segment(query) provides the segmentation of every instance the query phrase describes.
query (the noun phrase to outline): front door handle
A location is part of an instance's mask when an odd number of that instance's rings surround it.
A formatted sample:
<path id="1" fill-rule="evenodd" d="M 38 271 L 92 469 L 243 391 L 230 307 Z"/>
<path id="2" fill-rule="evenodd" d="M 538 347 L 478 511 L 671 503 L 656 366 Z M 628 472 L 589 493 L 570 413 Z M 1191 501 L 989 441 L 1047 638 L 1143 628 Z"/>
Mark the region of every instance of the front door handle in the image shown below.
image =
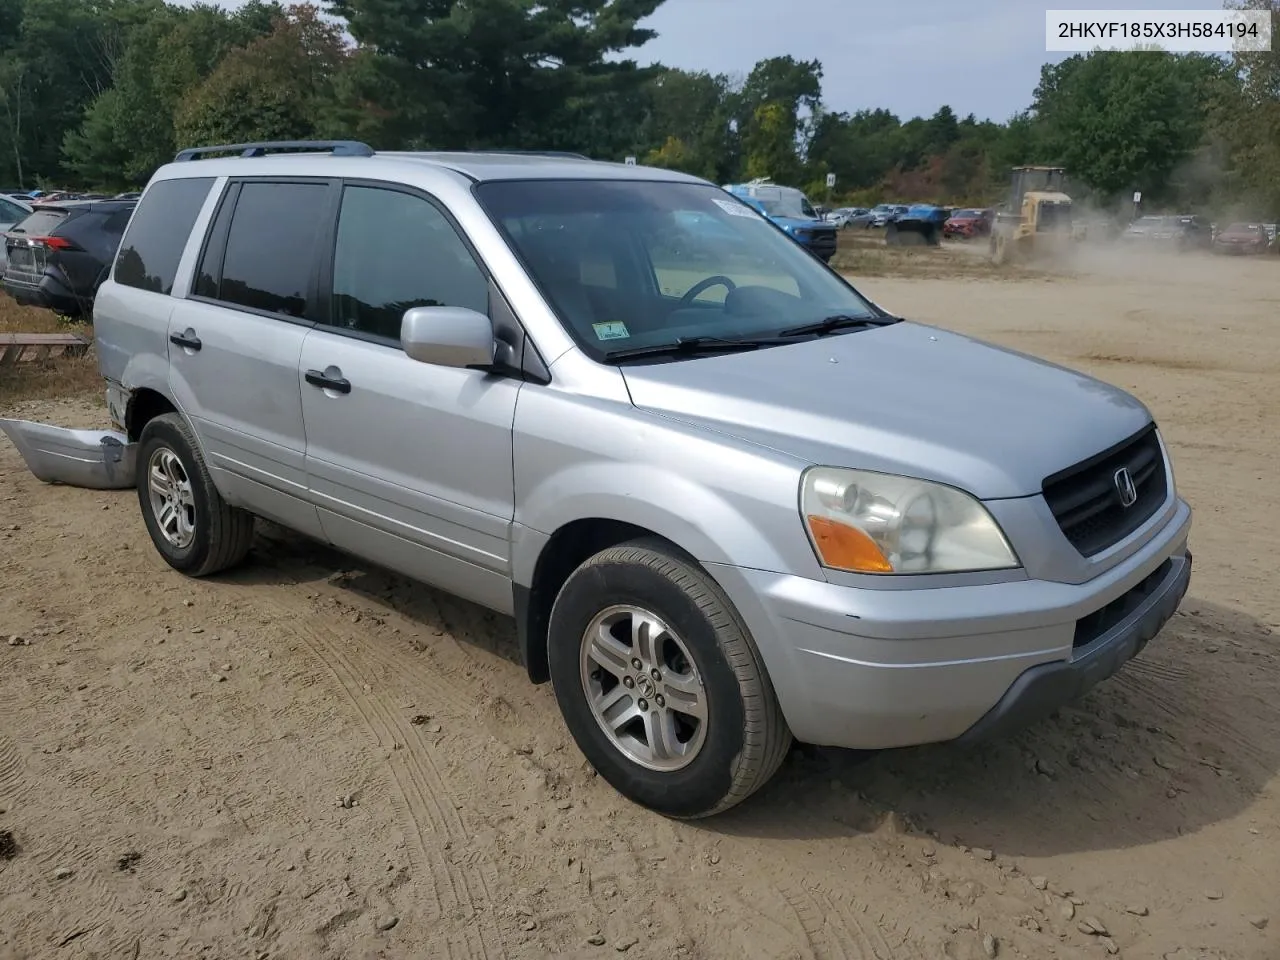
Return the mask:
<path id="1" fill-rule="evenodd" d="M 305 381 L 319 388 L 330 390 L 348 395 L 351 391 L 351 385 L 349 381 L 339 375 L 331 376 L 324 371 L 312 369 L 305 372 Z"/>
<path id="2" fill-rule="evenodd" d="M 199 351 L 202 346 L 202 342 L 191 328 L 189 328 L 181 334 L 171 334 L 169 339 L 172 344 L 179 346 L 192 351 Z"/>

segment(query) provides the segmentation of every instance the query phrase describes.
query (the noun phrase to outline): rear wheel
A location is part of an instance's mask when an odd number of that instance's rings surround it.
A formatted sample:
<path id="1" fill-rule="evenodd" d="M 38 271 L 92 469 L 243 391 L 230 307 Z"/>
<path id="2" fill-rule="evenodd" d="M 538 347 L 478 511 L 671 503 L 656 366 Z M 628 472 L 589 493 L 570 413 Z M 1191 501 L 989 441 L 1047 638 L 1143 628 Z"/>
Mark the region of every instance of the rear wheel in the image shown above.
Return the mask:
<path id="1" fill-rule="evenodd" d="M 549 666 L 556 697 L 569 729 L 587 759 L 612 786 L 633 801 L 671 817 L 694 818 L 716 814 L 746 799 L 772 778 L 792 741 L 757 649 L 726 596 L 702 570 L 659 540 L 638 540 L 600 552 L 571 574 L 553 605 L 550 624 Z"/>
<path id="2" fill-rule="evenodd" d="M 137 458 L 137 491 L 144 521 L 155 547 L 171 567 L 191 576 L 204 576 L 235 566 L 246 556 L 252 541 L 254 516 L 226 504 L 216 489 L 197 442 L 185 420 L 179 414 L 171 413 L 155 417 L 145 425 L 139 440 Z"/>

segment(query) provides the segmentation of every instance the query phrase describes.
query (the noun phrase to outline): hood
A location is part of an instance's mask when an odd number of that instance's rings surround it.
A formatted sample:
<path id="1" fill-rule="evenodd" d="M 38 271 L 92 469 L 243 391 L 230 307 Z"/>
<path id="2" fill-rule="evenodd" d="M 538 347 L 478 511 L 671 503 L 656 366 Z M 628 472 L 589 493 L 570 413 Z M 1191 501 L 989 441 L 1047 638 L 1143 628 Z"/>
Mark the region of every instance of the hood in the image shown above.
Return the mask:
<path id="1" fill-rule="evenodd" d="M 1044 478 L 1106 449 L 1140 430 L 1152 419 L 1143 404 L 1117 388 L 1053 364 L 921 324 L 902 322 L 886 327 L 845 333 L 756 351 L 621 368 L 635 406 L 782 451 L 807 463 L 881 470 L 952 484 L 986 500 L 1038 494 Z"/>

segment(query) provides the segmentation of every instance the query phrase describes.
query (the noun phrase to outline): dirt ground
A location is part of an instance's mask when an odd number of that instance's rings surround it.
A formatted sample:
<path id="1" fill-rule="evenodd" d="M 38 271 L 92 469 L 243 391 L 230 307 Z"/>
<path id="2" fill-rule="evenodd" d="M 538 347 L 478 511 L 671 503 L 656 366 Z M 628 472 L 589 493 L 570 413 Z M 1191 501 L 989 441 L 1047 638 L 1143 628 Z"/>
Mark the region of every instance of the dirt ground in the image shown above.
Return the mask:
<path id="1" fill-rule="evenodd" d="M 605 957 L 814 960 L 962 960 L 987 957 L 1277 960 L 1280 955 L 1280 673 L 1276 640 L 1280 609 L 1274 549 L 1280 468 L 1280 260 L 1137 259 L 1101 254 L 1064 276 L 1015 280 L 876 276 L 860 285 L 885 307 L 1089 371 L 1135 392 L 1152 407 L 1173 447 L 1178 486 L 1196 509 L 1194 582 L 1184 609 L 1139 659 L 1072 708 L 1012 739 L 967 752 L 946 745 L 871 756 L 797 748 L 769 789 L 731 813 L 702 823 L 673 823 L 628 804 L 591 773 L 562 727 L 550 689 L 526 683 L 508 621 L 271 529 L 262 529 L 252 563 L 235 574 L 194 583 L 168 570 L 148 542 L 133 495 L 44 486 L 30 477 L 13 447 L 0 437 L 0 958 L 471 958 Z M 85 426 L 104 421 L 96 394 L 3 403 L 0 413 Z"/>

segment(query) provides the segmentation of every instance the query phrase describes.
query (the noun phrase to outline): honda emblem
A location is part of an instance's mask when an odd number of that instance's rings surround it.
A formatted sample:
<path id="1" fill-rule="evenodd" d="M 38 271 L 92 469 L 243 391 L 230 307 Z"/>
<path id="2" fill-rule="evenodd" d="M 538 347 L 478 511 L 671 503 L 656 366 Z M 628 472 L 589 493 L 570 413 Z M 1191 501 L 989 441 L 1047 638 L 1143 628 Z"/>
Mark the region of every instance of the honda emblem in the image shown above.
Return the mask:
<path id="1" fill-rule="evenodd" d="M 1127 508 L 1132 506 L 1138 498 L 1138 493 L 1127 468 L 1120 468 L 1114 475 L 1114 483 L 1117 490 L 1122 508 Z"/>

